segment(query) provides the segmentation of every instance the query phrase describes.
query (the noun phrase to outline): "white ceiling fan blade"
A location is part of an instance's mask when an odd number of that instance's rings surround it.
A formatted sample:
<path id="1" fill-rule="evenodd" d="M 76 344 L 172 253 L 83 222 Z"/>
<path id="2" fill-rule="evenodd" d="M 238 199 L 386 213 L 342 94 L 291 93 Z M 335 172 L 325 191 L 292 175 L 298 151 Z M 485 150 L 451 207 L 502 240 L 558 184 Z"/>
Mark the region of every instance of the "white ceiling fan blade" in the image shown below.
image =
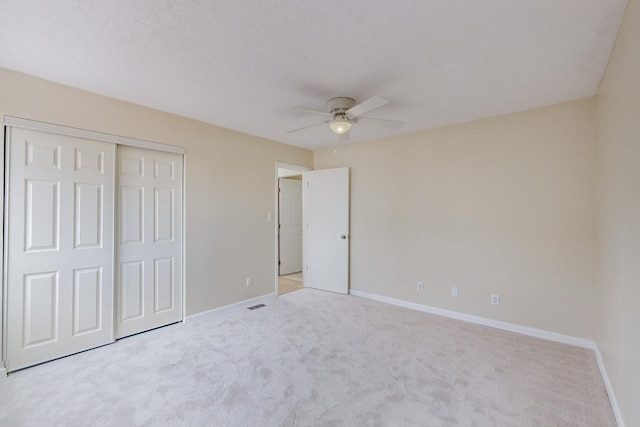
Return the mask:
<path id="1" fill-rule="evenodd" d="M 401 128 L 404 124 L 403 122 L 399 121 L 390 120 L 373 118 L 367 117 L 358 117 L 355 121 L 356 123 L 361 124 L 371 125 L 380 127 L 384 127 L 393 129 L 397 129 Z"/>
<path id="2" fill-rule="evenodd" d="M 291 130 L 290 130 L 285 133 L 291 133 L 296 132 L 310 128 L 323 125 L 329 123 L 330 121 L 331 120 L 327 120 L 325 121 L 305 126 Z"/>
<path id="3" fill-rule="evenodd" d="M 365 113 L 380 107 L 388 103 L 388 100 L 379 96 L 373 96 L 349 109 L 346 113 L 354 118 L 359 116 Z"/>
<path id="4" fill-rule="evenodd" d="M 300 106 L 294 106 L 296 107 L 291 107 L 293 108 L 303 110 L 303 111 L 315 114 L 317 114 L 333 118 L 333 115 L 329 113 L 321 111 L 310 109 L 306 107 Z"/>

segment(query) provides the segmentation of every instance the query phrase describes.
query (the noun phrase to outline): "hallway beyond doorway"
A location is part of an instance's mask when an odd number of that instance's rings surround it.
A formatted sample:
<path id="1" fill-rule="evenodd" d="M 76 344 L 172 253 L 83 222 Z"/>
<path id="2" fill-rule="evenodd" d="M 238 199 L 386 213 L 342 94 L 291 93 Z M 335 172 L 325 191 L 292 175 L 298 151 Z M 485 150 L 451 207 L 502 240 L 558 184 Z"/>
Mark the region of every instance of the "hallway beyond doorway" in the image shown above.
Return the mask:
<path id="1" fill-rule="evenodd" d="M 302 272 L 298 272 L 287 275 L 279 276 L 278 279 L 278 295 L 280 296 L 290 292 L 296 291 L 304 288 L 304 285 L 302 281 Z"/>

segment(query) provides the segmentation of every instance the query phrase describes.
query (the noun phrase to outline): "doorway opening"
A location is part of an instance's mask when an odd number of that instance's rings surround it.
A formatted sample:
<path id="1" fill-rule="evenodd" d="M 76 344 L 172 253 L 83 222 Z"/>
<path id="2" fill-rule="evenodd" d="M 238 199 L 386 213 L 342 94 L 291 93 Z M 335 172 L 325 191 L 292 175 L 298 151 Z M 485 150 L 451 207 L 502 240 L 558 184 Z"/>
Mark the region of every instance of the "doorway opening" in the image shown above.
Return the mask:
<path id="1" fill-rule="evenodd" d="M 306 167 L 276 163 L 276 258 L 275 262 L 276 280 L 276 292 L 278 296 L 304 288 L 303 260 L 303 227 L 302 172 L 310 170 Z"/>

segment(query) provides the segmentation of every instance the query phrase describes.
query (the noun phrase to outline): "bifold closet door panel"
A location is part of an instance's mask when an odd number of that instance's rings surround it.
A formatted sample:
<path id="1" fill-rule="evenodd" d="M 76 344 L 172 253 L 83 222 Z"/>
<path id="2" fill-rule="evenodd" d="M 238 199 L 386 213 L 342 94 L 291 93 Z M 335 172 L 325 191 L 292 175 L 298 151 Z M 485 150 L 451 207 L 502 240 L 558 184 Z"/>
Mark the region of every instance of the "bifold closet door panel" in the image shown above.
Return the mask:
<path id="1" fill-rule="evenodd" d="M 13 127 L 7 129 L 8 151 L 8 191 L 6 291 L 7 303 L 7 366 L 10 371 L 105 344 L 113 341 L 113 281 L 114 167 L 115 145 L 108 143 Z"/>
<path id="2" fill-rule="evenodd" d="M 117 154 L 118 196 L 117 200 L 116 303 L 116 339 L 182 320 L 182 155 L 119 145 Z"/>

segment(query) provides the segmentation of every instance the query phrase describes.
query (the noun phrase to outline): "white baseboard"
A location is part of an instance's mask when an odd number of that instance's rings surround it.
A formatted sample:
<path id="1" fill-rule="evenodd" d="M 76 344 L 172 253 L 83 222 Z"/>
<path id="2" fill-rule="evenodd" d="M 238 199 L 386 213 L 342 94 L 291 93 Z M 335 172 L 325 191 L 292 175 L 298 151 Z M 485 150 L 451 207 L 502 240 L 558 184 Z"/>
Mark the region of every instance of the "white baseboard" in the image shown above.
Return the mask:
<path id="1" fill-rule="evenodd" d="M 5 367 L 0 367 L 0 381 L 5 380 L 7 377 L 7 371 Z"/>
<path id="2" fill-rule="evenodd" d="M 187 316 L 184 320 L 185 324 L 188 321 L 193 320 L 199 317 L 207 315 L 217 315 L 241 309 L 244 309 L 250 306 L 262 303 L 273 302 L 277 297 L 274 291 L 268 294 L 234 303 L 206 311 Z"/>
<path id="3" fill-rule="evenodd" d="M 383 296 L 378 295 L 351 289 L 350 294 L 356 296 L 387 303 L 411 309 L 450 318 L 490 327 L 507 331 L 514 332 L 530 336 L 589 349 L 596 349 L 595 342 L 590 340 L 524 326 L 507 322 L 500 321 L 443 309 Z"/>
<path id="4" fill-rule="evenodd" d="M 616 397 L 611 383 L 600 352 L 596 345 L 596 347 L 594 350 L 599 368 L 604 382 L 605 386 L 612 408 L 618 427 L 625 427 L 625 424 L 619 406 L 618 406 Z"/>

